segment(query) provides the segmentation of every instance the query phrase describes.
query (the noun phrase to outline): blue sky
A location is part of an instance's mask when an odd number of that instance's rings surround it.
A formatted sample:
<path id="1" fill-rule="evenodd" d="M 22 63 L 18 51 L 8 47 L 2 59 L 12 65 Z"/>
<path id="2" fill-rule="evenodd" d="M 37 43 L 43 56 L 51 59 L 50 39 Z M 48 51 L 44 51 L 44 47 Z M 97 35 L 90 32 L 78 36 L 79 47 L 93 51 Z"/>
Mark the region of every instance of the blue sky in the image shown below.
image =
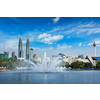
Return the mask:
<path id="1" fill-rule="evenodd" d="M 16 53 L 17 56 L 18 54 L 18 44 L 19 38 L 21 35 L 23 42 L 24 54 L 26 51 L 26 41 L 29 36 L 30 42 L 30 46 L 34 49 L 34 53 L 38 55 L 37 56 L 42 58 L 44 52 L 47 52 L 47 56 L 52 57 L 50 56 L 55 55 L 62 52 L 63 53 L 67 56 L 71 56 L 76 57 L 80 54 L 90 55 L 94 55 L 94 50 L 93 46 L 94 38 L 94 36 L 97 44 L 97 56 L 100 56 L 100 18 L 98 17 L 0 17 L 0 52 L 2 53 L 4 49 L 4 43 L 5 45 L 5 51 L 6 51 L 10 52 L 10 56 L 13 51 L 17 52 Z"/>

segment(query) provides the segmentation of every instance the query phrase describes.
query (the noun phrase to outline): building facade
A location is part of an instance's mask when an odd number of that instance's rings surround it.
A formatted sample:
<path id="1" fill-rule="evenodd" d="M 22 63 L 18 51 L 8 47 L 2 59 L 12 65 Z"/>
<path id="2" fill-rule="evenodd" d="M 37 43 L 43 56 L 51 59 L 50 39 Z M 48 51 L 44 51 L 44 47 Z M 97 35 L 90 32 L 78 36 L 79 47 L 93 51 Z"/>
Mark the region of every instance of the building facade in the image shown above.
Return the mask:
<path id="1" fill-rule="evenodd" d="M 33 60 L 37 60 L 37 55 L 35 53 L 33 56 Z"/>
<path id="2" fill-rule="evenodd" d="M 33 55 L 34 53 L 33 48 L 30 48 L 30 60 L 33 60 Z"/>
<path id="3" fill-rule="evenodd" d="M 15 57 L 15 52 L 12 52 L 12 57 Z"/>
<path id="4" fill-rule="evenodd" d="M 19 40 L 18 51 L 18 57 L 20 58 L 24 58 L 24 54 L 23 47 L 22 39 L 21 36 Z"/>
<path id="5" fill-rule="evenodd" d="M 85 59 L 85 55 L 81 54 L 83 55 L 78 55 L 78 58 Z"/>
<path id="6" fill-rule="evenodd" d="M 8 54 L 0 54 L 0 57 L 2 57 L 2 59 L 8 59 L 8 57 L 9 59 Z"/>
<path id="7" fill-rule="evenodd" d="M 29 60 L 30 62 L 30 44 L 29 37 L 27 38 L 26 47 L 26 60 Z"/>

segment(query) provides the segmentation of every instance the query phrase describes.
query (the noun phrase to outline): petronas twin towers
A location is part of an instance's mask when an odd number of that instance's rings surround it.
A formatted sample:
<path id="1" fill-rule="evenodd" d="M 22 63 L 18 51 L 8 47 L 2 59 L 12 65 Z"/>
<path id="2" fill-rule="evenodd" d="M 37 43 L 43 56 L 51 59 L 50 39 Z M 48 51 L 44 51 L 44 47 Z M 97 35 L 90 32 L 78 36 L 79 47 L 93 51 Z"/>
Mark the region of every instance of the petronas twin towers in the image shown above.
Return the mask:
<path id="1" fill-rule="evenodd" d="M 24 58 L 24 54 L 23 47 L 22 39 L 21 36 L 19 40 L 18 53 L 18 57 L 20 58 Z M 30 60 L 30 43 L 29 38 L 27 38 L 26 47 L 26 60 Z"/>

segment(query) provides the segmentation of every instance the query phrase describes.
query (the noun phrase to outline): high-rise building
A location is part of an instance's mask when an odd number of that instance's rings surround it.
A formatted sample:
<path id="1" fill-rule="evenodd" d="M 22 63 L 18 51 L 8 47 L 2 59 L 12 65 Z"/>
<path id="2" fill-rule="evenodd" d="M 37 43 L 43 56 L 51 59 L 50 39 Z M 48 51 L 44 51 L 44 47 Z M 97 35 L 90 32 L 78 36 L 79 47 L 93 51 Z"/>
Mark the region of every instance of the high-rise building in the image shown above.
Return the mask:
<path id="1" fill-rule="evenodd" d="M 8 57 L 9 59 L 8 54 L 1 54 L 0 52 L 0 57 L 2 57 L 2 59 L 8 59 Z"/>
<path id="2" fill-rule="evenodd" d="M 71 64 L 72 62 L 72 57 L 70 56 L 68 56 L 68 63 Z"/>
<path id="3" fill-rule="evenodd" d="M 9 58 L 9 52 L 4 52 L 4 54 L 8 55 Z"/>
<path id="4" fill-rule="evenodd" d="M 15 52 L 12 52 L 12 57 L 15 57 Z"/>
<path id="5" fill-rule="evenodd" d="M 23 46 L 22 42 L 22 38 L 20 37 L 19 41 L 18 50 L 18 57 L 20 58 L 24 58 Z"/>
<path id="6" fill-rule="evenodd" d="M 37 55 L 35 53 L 33 56 L 33 60 L 37 60 Z"/>
<path id="7" fill-rule="evenodd" d="M 85 55 L 81 54 L 82 55 L 78 55 L 78 58 L 85 59 Z"/>
<path id="8" fill-rule="evenodd" d="M 33 52 L 34 54 L 33 48 L 30 48 L 30 60 L 33 60 Z"/>
<path id="9" fill-rule="evenodd" d="M 29 37 L 27 38 L 26 47 L 26 60 L 30 60 L 30 44 Z"/>

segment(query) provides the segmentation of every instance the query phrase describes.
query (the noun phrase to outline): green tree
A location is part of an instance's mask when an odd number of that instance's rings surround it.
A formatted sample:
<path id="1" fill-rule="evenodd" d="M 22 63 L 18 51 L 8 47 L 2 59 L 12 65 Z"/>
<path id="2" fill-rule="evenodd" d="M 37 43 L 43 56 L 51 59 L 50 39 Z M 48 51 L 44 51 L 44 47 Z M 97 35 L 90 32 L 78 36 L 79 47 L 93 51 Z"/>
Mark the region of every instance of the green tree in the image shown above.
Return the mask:
<path id="1" fill-rule="evenodd" d="M 17 62 L 17 56 L 15 56 L 13 60 L 13 62 Z"/>
<path id="2" fill-rule="evenodd" d="M 66 61 L 65 67 L 68 68 L 69 67 L 69 63 L 67 62 Z"/>
<path id="3" fill-rule="evenodd" d="M 34 60 L 33 63 L 36 64 L 37 64 L 37 61 Z"/>
<path id="4" fill-rule="evenodd" d="M 97 69 L 100 69 L 100 61 L 98 61 L 98 63 L 96 65 Z"/>
<path id="5" fill-rule="evenodd" d="M 18 65 L 14 62 L 10 61 L 8 63 L 8 68 L 11 69 L 15 69 L 17 66 Z"/>
<path id="6" fill-rule="evenodd" d="M 92 64 L 87 62 L 85 64 L 84 62 L 84 67 L 92 67 Z"/>
<path id="7" fill-rule="evenodd" d="M 3 67 L 7 67 L 7 62 L 5 61 L 3 61 Z"/>
<path id="8" fill-rule="evenodd" d="M 71 68 L 72 68 L 76 69 L 77 63 L 78 62 L 72 62 L 71 64 Z"/>
<path id="9" fill-rule="evenodd" d="M 82 69 L 84 66 L 84 62 L 80 61 L 75 62 L 77 63 L 77 68 L 78 68 Z"/>
<path id="10" fill-rule="evenodd" d="M 75 68 L 81 68 L 81 70 L 84 66 L 84 62 L 80 61 L 75 62 L 71 63 L 71 68 L 77 69 Z"/>
<path id="11" fill-rule="evenodd" d="M 3 60 L 1 56 L 0 58 L 0 67 L 4 66 L 3 65 Z"/>

